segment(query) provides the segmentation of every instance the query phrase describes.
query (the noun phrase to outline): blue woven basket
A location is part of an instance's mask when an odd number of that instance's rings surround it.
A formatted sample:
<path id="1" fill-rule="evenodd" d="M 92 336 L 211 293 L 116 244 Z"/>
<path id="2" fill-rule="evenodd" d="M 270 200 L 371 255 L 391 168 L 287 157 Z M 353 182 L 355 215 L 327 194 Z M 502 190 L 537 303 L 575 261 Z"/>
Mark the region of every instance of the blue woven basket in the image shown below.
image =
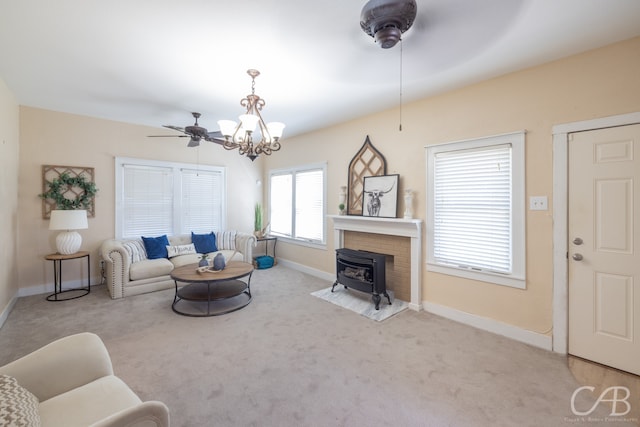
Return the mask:
<path id="1" fill-rule="evenodd" d="M 265 256 L 260 256 L 256 257 L 254 262 L 257 269 L 267 269 L 273 267 L 274 263 L 274 258 L 270 256 L 264 255 Z"/>

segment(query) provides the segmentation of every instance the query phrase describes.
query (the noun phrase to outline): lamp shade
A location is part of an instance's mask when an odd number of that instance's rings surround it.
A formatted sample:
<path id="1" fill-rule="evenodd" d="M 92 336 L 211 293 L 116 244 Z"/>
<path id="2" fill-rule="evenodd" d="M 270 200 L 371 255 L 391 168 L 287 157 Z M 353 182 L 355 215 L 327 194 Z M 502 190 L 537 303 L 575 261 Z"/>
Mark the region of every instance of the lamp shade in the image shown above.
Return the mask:
<path id="1" fill-rule="evenodd" d="M 239 116 L 239 118 L 245 131 L 252 132 L 254 132 L 256 126 L 260 119 L 259 117 L 253 114 L 244 114 Z"/>
<path id="2" fill-rule="evenodd" d="M 51 230 L 71 230 L 86 229 L 88 228 L 87 215 L 87 210 L 52 210 L 51 212 L 49 228 Z"/>
<path id="3" fill-rule="evenodd" d="M 237 126 L 236 122 L 229 120 L 219 120 L 218 123 L 221 132 L 223 136 L 228 137 L 232 136 L 234 134 L 236 126 Z"/>
<path id="4" fill-rule="evenodd" d="M 87 214 L 86 210 L 51 210 L 49 230 L 66 230 L 59 233 L 56 238 L 56 248 L 59 254 L 67 255 L 76 253 L 80 248 L 82 241 L 81 235 L 74 230 L 88 229 Z"/>
<path id="5" fill-rule="evenodd" d="M 285 128 L 285 124 L 280 122 L 271 122 L 267 124 L 268 133 L 269 132 L 271 137 L 277 140 L 277 139 L 281 138 L 283 133 L 283 129 Z"/>

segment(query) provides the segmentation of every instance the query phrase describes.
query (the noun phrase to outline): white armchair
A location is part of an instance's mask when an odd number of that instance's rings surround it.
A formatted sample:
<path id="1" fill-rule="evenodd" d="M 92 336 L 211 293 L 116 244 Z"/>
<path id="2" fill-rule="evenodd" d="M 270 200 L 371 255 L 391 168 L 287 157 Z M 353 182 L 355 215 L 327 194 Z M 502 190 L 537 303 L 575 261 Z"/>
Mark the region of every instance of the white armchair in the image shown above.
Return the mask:
<path id="1" fill-rule="evenodd" d="M 157 401 L 144 402 L 119 378 L 115 376 L 107 349 L 101 339 L 93 333 L 81 333 L 57 340 L 23 357 L 0 368 L 0 375 L 6 375 L 16 379 L 18 385 L 35 396 L 39 402 L 36 412 L 43 426 L 94 426 L 98 427 L 117 426 L 164 427 L 169 426 L 169 411 L 164 403 Z"/>

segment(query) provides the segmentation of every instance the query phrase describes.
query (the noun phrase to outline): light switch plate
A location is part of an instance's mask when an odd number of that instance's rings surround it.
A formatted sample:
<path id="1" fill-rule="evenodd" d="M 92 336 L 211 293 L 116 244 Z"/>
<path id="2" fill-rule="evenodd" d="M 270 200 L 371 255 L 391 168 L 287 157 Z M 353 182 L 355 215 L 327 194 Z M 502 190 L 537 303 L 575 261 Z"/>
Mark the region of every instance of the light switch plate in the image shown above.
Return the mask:
<path id="1" fill-rule="evenodd" d="M 531 211 L 538 210 L 544 211 L 548 210 L 548 200 L 547 196 L 531 196 L 530 199 L 530 203 L 529 208 Z"/>

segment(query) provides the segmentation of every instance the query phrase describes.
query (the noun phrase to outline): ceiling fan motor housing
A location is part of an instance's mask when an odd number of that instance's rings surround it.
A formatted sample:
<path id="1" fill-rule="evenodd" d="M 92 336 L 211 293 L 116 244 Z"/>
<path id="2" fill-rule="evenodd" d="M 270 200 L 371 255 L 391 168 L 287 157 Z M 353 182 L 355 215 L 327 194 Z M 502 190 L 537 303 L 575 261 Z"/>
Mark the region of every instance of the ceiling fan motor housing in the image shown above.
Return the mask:
<path id="1" fill-rule="evenodd" d="M 363 8 L 361 12 L 360 24 L 363 31 L 373 38 L 385 49 L 395 46 L 401 38 L 401 35 L 411 27 L 415 19 L 417 12 L 416 0 L 370 0 Z"/>
<path id="2" fill-rule="evenodd" d="M 198 120 L 201 114 L 197 112 L 192 112 L 192 116 L 195 118 L 195 122 L 193 126 L 187 126 L 184 130 L 186 134 L 192 136 L 192 141 L 196 139 L 199 143 L 199 139 L 207 137 L 208 131 L 206 128 L 199 126 Z"/>

